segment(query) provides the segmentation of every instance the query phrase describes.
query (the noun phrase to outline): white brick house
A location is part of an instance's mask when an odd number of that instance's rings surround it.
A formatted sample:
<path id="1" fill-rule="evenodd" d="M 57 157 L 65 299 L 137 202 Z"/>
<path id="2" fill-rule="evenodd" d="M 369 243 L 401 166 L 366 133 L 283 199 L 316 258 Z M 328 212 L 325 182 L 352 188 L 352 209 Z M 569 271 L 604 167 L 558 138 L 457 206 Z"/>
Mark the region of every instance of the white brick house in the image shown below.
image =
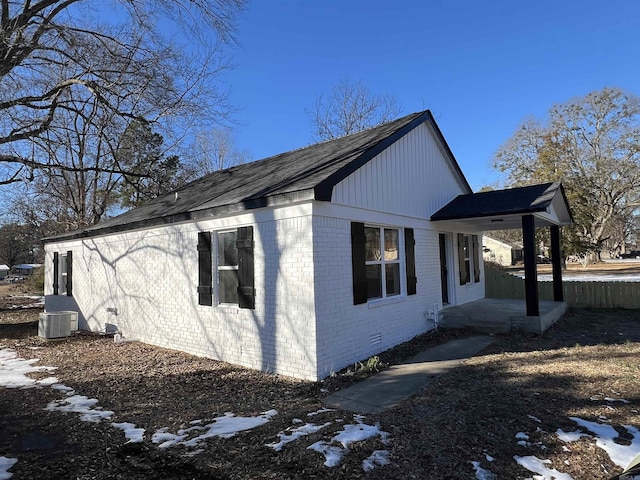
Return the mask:
<path id="1" fill-rule="evenodd" d="M 429 111 L 412 114 L 374 129 L 214 173 L 129 212 L 89 228 L 46 239 L 45 310 L 78 310 L 80 328 L 101 331 L 116 326 L 124 337 L 284 375 L 316 380 L 434 328 L 434 314 L 446 304 L 454 305 L 484 298 L 482 251 L 477 230 L 446 231 L 429 217 L 459 195 L 472 193 L 467 182 Z"/>

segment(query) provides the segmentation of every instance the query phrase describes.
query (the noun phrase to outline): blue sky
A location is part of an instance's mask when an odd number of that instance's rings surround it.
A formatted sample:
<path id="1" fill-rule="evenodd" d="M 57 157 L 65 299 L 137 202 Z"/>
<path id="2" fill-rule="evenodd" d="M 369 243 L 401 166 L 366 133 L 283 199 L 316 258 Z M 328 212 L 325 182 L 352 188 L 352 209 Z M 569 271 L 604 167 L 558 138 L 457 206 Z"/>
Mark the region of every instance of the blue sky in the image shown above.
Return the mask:
<path id="1" fill-rule="evenodd" d="M 233 104 L 241 109 L 236 116 L 237 148 L 248 150 L 255 160 L 313 143 L 312 129 L 306 109 L 311 108 L 317 94 L 329 93 L 333 85 L 344 76 L 363 83 L 374 93 L 396 95 L 403 114 L 430 108 L 473 189 L 499 182 L 499 175 L 491 167 L 492 155 L 528 116 L 544 117 L 550 106 L 610 85 L 640 95 L 640 2 L 636 0 L 475 1 L 435 0 L 411 1 L 317 0 L 253 0 L 241 15 L 237 37 L 240 45 L 233 53 L 237 68 L 226 75 Z"/>

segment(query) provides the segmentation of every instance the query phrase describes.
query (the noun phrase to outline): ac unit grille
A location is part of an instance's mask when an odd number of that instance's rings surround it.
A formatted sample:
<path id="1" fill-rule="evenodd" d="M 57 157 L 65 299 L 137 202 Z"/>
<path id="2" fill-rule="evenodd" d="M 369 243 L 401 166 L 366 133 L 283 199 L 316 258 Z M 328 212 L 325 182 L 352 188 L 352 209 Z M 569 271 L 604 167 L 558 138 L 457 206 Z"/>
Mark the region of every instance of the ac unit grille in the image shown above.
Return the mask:
<path id="1" fill-rule="evenodd" d="M 44 339 L 69 337 L 72 330 L 77 330 L 78 327 L 77 312 L 67 311 L 61 311 L 57 312 L 47 312 L 39 314 L 38 335 Z"/>

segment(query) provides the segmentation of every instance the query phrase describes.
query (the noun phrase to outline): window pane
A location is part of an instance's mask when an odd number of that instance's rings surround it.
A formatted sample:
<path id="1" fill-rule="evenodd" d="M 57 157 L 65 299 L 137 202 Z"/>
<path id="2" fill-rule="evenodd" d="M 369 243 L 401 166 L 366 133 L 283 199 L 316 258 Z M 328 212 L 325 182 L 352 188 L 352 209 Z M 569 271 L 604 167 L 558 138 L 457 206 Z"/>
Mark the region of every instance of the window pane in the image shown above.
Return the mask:
<path id="1" fill-rule="evenodd" d="M 219 233 L 218 252 L 218 266 L 238 266 L 238 259 L 236 241 L 236 231 L 232 232 Z"/>
<path id="2" fill-rule="evenodd" d="M 381 258 L 380 235 L 380 228 L 374 228 L 366 227 L 365 230 L 366 242 L 365 246 L 366 254 L 366 261 L 379 261 Z"/>
<path id="3" fill-rule="evenodd" d="M 469 236 L 465 235 L 464 238 L 464 255 L 465 259 L 469 258 Z"/>
<path id="4" fill-rule="evenodd" d="M 384 229 L 385 251 L 385 257 L 384 257 L 386 261 L 394 261 L 398 259 L 399 252 L 398 247 L 398 238 L 399 234 L 397 229 Z"/>
<path id="5" fill-rule="evenodd" d="M 220 297 L 219 302 L 223 303 L 238 304 L 238 299 L 237 291 L 238 285 L 238 270 L 221 270 L 219 273 L 219 293 Z"/>
<path id="6" fill-rule="evenodd" d="M 63 295 L 67 293 L 67 255 L 59 255 L 58 279 L 58 291 L 59 295 Z"/>
<path id="7" fill-rule="evenodd" d="M 369 299 L 382 297 L 381 278 L 381 265 L 366 265 L 367 289 L 367 296 Z"/>
<path id="8" fill-rule="evenodd" d="M 400 265 L 396 263 L 397 264 L 389 264 L 385 265 L 386 285 L 386 292 L 387 296 L 391 296 L 400 294 Z"/>

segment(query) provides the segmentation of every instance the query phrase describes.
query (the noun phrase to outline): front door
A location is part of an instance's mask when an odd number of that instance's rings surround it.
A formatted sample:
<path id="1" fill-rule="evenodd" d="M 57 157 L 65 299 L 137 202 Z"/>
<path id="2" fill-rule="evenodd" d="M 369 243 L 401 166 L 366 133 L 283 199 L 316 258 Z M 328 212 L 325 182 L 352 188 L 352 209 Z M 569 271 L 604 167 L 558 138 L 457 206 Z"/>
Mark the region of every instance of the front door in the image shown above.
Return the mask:
<path id="1" fill-rule="evenodd" d="M 449 303 L 448 281 L 447 258 L 447 250 L 446 246 L 447 244 L 446 240 L 447 236 L 441 233 L 439 236 L 439 249 L 440 253 L 441 273 L 441 280 L 442 300 L 443 306 Z"/>

